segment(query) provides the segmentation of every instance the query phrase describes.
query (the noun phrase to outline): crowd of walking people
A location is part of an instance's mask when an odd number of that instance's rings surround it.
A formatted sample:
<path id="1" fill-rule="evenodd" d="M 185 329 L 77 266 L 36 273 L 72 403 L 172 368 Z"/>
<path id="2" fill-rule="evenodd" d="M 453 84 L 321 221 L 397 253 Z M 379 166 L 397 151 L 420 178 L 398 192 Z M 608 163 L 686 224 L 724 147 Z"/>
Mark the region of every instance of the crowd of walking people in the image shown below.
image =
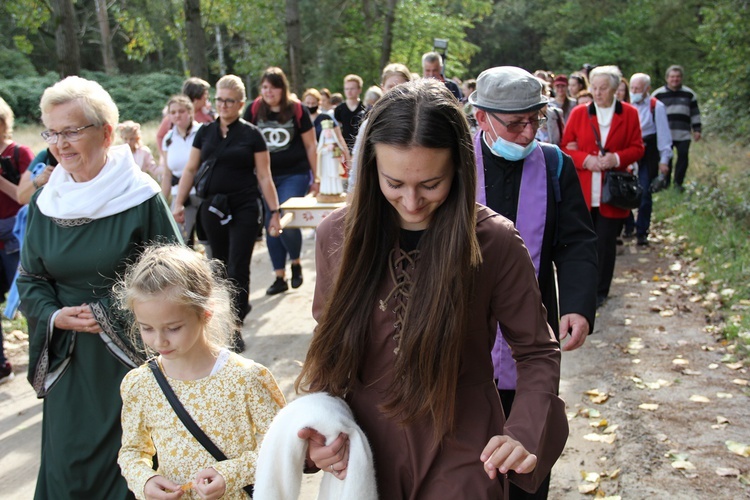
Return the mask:
<path id="1" fill-rule="evenodd" d="M 7 294 L 6 317 L 21 309 L 29 324 L 29 382 L 44 401 L 41 464 L 34 498 L 247 498 L 253 490 L 272 491 L 283 478 L 261 473 L 261 446 L 285 400 L 269 370 L 237 354 L 246 351 L 241 328 L 250 311 L 250 264 L 256 240 L 264 232 L 274 278 L 264 293 L 277 296 L 303 285 L 301 230 L 281 227 L 282 204 L 291 198 L 333 190 L 348 191 L 345 205 L 324 219 L 315 232 L 316 277 L 312 313 L 317 325 L 295 389 L 302 396 L 324 392 L 344 402 L 349 424 L 338 426 L 340 415 L 324 405 L 302 406 L 318 423 L 279 431 L 303 444 L 299 472 L 323 472 L 335 481 L 377 486 L 361 498 L 548 498 L 551 469 L 563 450 L 568 431 L 564 402 L 558 397 L 561 353 L 579 348 L 594 329 L 596 312 L 609 298 L 619 239 L 635 234 L 638 245 L 648 245 L 654 191 L 671 185 L 683 190 L 691 140 L 701 140 L 701 121 L 695 92 L 682 84 L 683 68 L 670 65 L 664 86 L 652 91 L 652 76 L 639 72 L 626 79 L 615 65 L 585 66 L 569 75 L 499 65 L 463 82 L 447 78 L 440 53 L 427 52 L 419 75 L 398 62 L 385 66 L 378 86 L 367 88 L 359 75 L 349 74 L 340 83 L 343 94 L 309 87 L 297 98 L 281 68 L 269 67 L 261 75 L 258 98 L 250 100 L 242 78 L 227 74 L 211 85 L 193 77 L 165 105 L 154 157 L 137 122 L 123 121 L 109 93 L 94 81 L 69 76 L 45 90 L 40 105 L 46 149 L 38 154 L 13 141 L 13 111 L 0 99 L 3 172 L 0 182 L 0 291 Z M 612 185 L 617 174 L 634 175 L 642 193 L 633 207 L 617 202 Z M 15 376 L 0 343 L 0 384 Z M 352 426 L 368 439 L 353 440 Z"/>

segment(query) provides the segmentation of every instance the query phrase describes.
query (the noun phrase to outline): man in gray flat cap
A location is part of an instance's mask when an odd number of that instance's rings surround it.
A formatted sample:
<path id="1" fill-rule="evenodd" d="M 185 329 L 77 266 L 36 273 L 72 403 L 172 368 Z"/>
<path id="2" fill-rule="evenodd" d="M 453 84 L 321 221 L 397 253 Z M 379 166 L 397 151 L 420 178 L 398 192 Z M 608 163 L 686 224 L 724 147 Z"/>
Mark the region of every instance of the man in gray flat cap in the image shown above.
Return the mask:
<path id="1" fill-rule="evenodd" d="M 568 351 L 580 347 L 593 328 L 596 308 L 597 268 L 596 237 L 573 161 L 556 146 L 536 142 L 535 133 L 544 122 L 544 109 L 548 103 L 540 82 L 531 74 L 520 68 L 507 66 L 491 68 L 481 73 L 477 80 L 477 89 L 469 97 L 480 130 L 474 139 L 477 162 L 477 201 L 513 221 L 528 249 L 536 270 L 543 301 L 548 313 L 548 322 L 560 340 L 568 339 L 562 349 Z M 510 414 L 515 393 L 516 375 L 515 363 L 502 335 L 498 334 L 492 355 L 498 387 L 506 414 Z M 528 493 L 511 483 L 510 499 L 546 499 L 549 488 L 549 476 L 536 493 Z"/>

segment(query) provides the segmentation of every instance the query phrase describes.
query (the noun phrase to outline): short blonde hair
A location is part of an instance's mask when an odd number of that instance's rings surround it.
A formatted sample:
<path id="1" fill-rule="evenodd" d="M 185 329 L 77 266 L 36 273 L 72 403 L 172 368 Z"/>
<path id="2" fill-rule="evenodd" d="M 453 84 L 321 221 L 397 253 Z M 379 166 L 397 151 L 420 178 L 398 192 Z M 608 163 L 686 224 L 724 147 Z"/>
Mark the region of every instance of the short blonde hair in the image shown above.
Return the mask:
<path id="1" fill-rule="evenodd" d="M 56 83 L 44 91 L 40 103 L 40 108 L 42 115 L 42 121 L 49 113 L 53 107 L 74 101 L 78 101 L 85 116 L 94 126 L 110 125 L 114 130 L 119 120 L 119 111 L 111 96 L 99 83 L 76 76 L 70 76 Z"/>
<path id="2" fill-rule="evenodd" d="M 216 85 L 217 90 L 222 88 L 232 90 L 239 93 L 241 96 L 241 101 L 246 102 L 246 92 L 244 84 L 241 78 L 235 75 L 226 75 L 219 79 Z"/>
<path id="3" fill-rule="evenodd" d="M 14 114 L 11 108 L 4 99 L 0 98 L 0 122 L 2 122 L 5 128 L 4 132 L 5 136 L 4 139 L 11 139 L 13 130 L 14 122 Z"/>
<path id="4" fill-rule="evenodd" d="M 235 325 L 235 318 L 232 311 L 231 286 L 222 276 L 223 270 L 221 262 L 214 260 L 210 260 L 203 255 L 183 245 L 171 244 L 169 245 L 156 245 L 145 249 L 138 261 L 129 267 L 124 277 L 115 285 L 114 290 L 120 306 L 124 310 L 133 312 L 134 303 L 146 301 L 163 294 L 168 300 L 192 310 L 200 318 L 204 325 L 203 336 L 214 353 L 227 346 Z M 132 327 L 131 335 L 137 340 L 139 329 L 136 322 Z"/>
<path id="5" fill-rule="evenodd" d="M 313 97 L 314 98 L 319 101 L 323 98 L 321 94 L 317 89 L 313 88 L 309 88 L 303 93 L 302 100 L 304 101 L 308 95 Z"/>
<path id="6" fill-rule="evenodd" d="M 359 85 L 360 89 L 363 87 L 363 79 L 359 76 L 355 74 L 350 74 L 345 76 L 343 81 L 344 85 L 348 82 L 355 82 Z"/>
<path id="7" fill-rule="evenodd" d="M 401 76 L 406 83 L 412 80 L 412 74 L 408 68 L 408 67 L 403 64 L 397 63 L 391 63 L 386 66 L 382 71 L 381 76 L 381 85 L 384 85 L 386 80 L 393 76 Z"/>
<path id="8" fill-rule="evenodd" d="M 121 123 L 117 126 L 117 130 L 122 140 L 126 141 L 128 138 L 136 136 L 140 137 L 140 133 L 141 125 L 131 120 L 127 120 Z"/>

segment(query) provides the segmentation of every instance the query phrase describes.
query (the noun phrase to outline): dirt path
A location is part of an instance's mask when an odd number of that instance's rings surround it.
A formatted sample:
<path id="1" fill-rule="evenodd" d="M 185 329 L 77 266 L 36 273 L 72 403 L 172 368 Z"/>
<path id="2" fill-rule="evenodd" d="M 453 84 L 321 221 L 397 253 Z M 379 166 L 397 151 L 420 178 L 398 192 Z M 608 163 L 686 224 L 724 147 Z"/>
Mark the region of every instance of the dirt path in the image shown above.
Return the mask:
<path id="1" fill-rule="evenodd" d="M 571 432 L 565 452 L 553 471 L 551 499 L 581 499 L 595 495 L 637 499 L 647 498 L 722 499 L 750 498 L 750 488 L 737 477 L 738 473 L 750 478 L 750 460 L 728 450 L 726 440 L 750 445 L 748 389 L 741 381 L 750 379 L 746 369 L 731 365 L 726 349 L 705 331 L 705 310 L 701 304 L 712 296 L 697 298 L 687 280 L 697 278 L 689 274 L 688 266 L 674 257 L 680 242 L 670 236 L 644 250 L 627 241 L 617 265 L 611 298 L 600 311 L 595 332 L 580 350 L 563 354 L 561 395 L 567 403 Z M 299 289 L 273 298 L 263 294 L 272 277 L 265 246 L 258 244 L 253 260 L 253 309 L 243 329 L 248 345 L 247 355 L 271 368 L 287 398 L 293 398 L 293 383 L 304 357 L 314 323 L 309 313 L 314 285 L 311 233 L 305 235 L 303 258 L 306 283 Z M 21 352 L 12 357 L 18 377 L 0 389 L 0 499 L 31 499 L 39 460 L 41 406 L 23 377 L 26 362 Z M 313 499 L 319 474 L 305 479 L 302 499 Z M 689 469 L 675 469 L 672 462 L 681 459 Z M 659 405 L 653 410 L 638 408 L 642 404 Z M 691 401 L 692 396 L 703 396 L 708 402 Z M 592 435 L 612 442 L 589 441 Z M 598 396 L 604 402 L 596 403 L 590 398 Z M 580 488 L 591 490 L 588 494 L 579 493 Z"/>

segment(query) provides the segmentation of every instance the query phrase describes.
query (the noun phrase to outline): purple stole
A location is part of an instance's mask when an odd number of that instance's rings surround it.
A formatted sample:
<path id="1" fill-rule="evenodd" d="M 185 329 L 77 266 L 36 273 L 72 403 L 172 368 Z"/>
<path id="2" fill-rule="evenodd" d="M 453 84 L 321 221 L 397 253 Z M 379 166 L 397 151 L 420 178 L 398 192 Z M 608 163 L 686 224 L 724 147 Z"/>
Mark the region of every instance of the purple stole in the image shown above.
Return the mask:
<path id="1" fill-rule="evenodd" d="M 524 161 L 518 200 L 517 215 L 515 225 L 528 250 L 538 279 L 543 236 L 546 222 L 547 200 L 547 173 L 544 155 L 541 146 L 537 146 Z M 498 381 L 498 388 L 506 390 L 516 390 L 517 372 L 510 348 L 506 342 L 498 325 L 495 344 L 492 350 L 492 357 L 494 368 L 494 376 Z M 475 135 L 474 144 L 477 166 L 477 203 L 486 204 L 486 191 L 482 147 L 482 130 Z"/>

